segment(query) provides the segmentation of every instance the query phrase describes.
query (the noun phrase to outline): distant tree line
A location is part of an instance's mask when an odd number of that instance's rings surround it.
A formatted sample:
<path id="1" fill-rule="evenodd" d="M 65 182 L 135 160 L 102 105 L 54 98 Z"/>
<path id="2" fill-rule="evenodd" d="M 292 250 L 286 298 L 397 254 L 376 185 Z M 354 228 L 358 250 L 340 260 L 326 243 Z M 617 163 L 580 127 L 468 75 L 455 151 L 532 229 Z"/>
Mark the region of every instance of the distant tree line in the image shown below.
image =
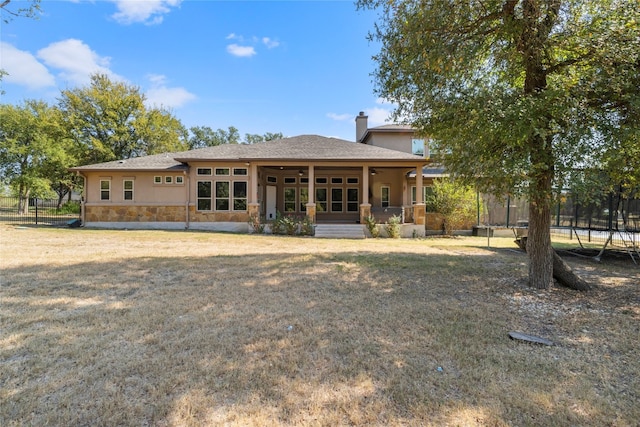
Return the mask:
<path id="1" fill-rule="evenodd" d="M 43 101 L 27 100 L 18 105 L 0 104 L 0 184 L 5 192 L 9 191 L 24 201 L 31 197 L 51 197 L 56 194 L 60 203 L 80 185 L 80 181 L 67 170 L 71 167 L 168 152 L 176 152 L 225 144 L 257 143 L 282 138 L 283 133 L 247 134 L 242 139 L 239 132 L 234 126 L 216 130 L 206 126 L 195 126 L 188 129 L 167 109 L 145 106 L 146 97 L 139 88 L 122 82 L 111 81 L 105 74 L 94 74 L 88 86 L 63 90 L 57 104 L 50 105 Z"/>

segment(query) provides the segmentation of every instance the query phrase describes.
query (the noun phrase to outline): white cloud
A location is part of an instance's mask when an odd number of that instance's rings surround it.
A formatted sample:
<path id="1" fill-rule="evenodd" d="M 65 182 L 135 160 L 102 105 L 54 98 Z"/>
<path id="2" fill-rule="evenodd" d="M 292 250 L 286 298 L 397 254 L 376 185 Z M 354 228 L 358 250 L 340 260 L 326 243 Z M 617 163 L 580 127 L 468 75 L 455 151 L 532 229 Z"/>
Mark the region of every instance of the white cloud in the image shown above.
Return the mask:
<path id="1" fill-rule="evenodd" d="M 271 49 L 279 46 L 281 44 L 276 40 L 274 40 L 268 37 L 263 37 L 262 40 L 263 44 L 269 49 Z"/>
<path id="2" fill-rule="evenodd" d="M 81 40 L 73 39 L 68 39 L 62 41 L 53 43 L 46 47 L 38 51 L 37 55 L 49 68 L 55 68 L 60 70 L 59 77 L 69 83 L 81 85 L 89 84 L 91 75 L 97 73 L 104 74 L 115 80 L 124 80 L 109 69 L 110 58 L 100 56 Z"/>
<path id="3" fill-rule="evenodd" d="M 235 33 L 231 33 L 224 38 L 227 40 L 233 40 L 237 42 L 232 44 L 227 45 L 227 52 L 235 56 L 242 57 L 250 57 L 257 54 L 256 47 L 263 45 L 268 49 L 272 49 L 280 46 L 280 42 L 269 37 L 259 37 L 253 36 L 248 38 Z"/>
<path id="4" fill-rule="evenodd" d="M 172 7 L 178 7 L 182 0 L 112 0 L 116 5 L 118 12 L 112 15 L 115 20 L 122 24 L 143 23 L 149 25 L 159 24 L 163 21 L 164 15 L 170 12 Z"/>
<path id="5" fill-rule="evenodd" d="M 392 113 L 392 109 L 390 108 L 372 107 L 374 108 L 365 109 L 365 113 L 369 119 L 368 123 L 369 127 L 374 126 L 382 125 L 388 122 Z"/>
<path id="6" fill-rule="evenodd" d="M 167 87 L 167 81 L 166 76 L 162 75 L 151 74 L 146 77 L 151 82 L 151 88 L 146 91 L 146 105 L 150 107 L 155 107 L 178 108 L 183 106 L 189 102 L 196 99 L 195 95 L 189 92 L 185 88 L 179 87 Z"/>
<path id="7" fill-rule="evenodd" d="M 330 113 L 325 114 L 330 118 L 337 121 L 345 121 L 351 119 L 355 119 L 355 116 L 352 114 L 342 114 Z"/>
<path id="8" fill-rule="evenodd" d="M 231 44 L 227 46 L 227 52 L 235 56 L 242 57 L 249 57 L 253 56 L 257 53 L 254 48 L 255 47 L 249 46 L 242 46 L 235 44 Z"/>
<path id="9" fill-rule="evenodd" d="M 22 51 L 8 43 L 4 42 L 0 42 L 0 56 L 2 59 L 2 68 L 9 74 L 3 77 L 3 82 L 25 86 L 29 89 L 32 90 L 55 86 L 55 78 L 44 65 L 37 60 L 32 54 L 26 51 Z"/>

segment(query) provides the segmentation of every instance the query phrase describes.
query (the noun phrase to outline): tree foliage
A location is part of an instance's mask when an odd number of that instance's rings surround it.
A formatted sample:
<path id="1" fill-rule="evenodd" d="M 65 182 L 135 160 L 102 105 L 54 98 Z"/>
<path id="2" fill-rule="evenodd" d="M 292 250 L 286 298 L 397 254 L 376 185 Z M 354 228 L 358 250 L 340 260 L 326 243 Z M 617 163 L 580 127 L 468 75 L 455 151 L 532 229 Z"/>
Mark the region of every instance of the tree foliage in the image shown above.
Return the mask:
<path id="1" fill-rule="evenodd" d="M 426 201 L 438 213 L 443 216 L 443 232 L 447 235 L 452 235 L 455 230 L 459 230 L 474 220 L 477 212 L 477 193 L 472 187 L 458 183 L 453 178 L 444 178 L 434 180 L 431 193 Z"/>
<path id="2" fill-rule="evenodd" d="M 530 201 L 528 250 L 530 284 L 545 289 L 552 281 L 552 253 L 549 232 L 553 185 L 571 177 L 571 171 L 586 167 L 606 170 L 621 180 L 637 180 L 640 97 L 640 9 L 634 0 L 360 0 L 360 7 L 378 8 L 381 17 L 370 37 L 381 42 L 381 50 L 374 58 L 378 67 L 374 75 L 378 95 L 397 104 L 395 117 L 412 125 L 433 140 L 449 173 L 485 191 L 527 195 Z"/>
<path id="3" fill-rule="evenodd" d="M 51 191 L 51 184 L 68 184 L 69 189 L 71 185 L 67 168 L 73 166 L 74 160 L 71 154 L 70 141 L 64 128 L 60 110 L 43 102 L 30 100 L 19 106 L 7 105 L 0 105 L 0 169 L 4 178 L 18 195 L 22 209 L 27 209 L 27 201 L 29 197 L 42 197 Z"/>
<path id="4" fill-rule="evenodd" d="M 144 103 L 145 97 L 138 88 L 122 82 L 113 82 L 106 75 L 96 74 L 91 76 L 90 86 L 61 91 L 60 105 L 72 136 L 76 142 L 81 155 L 81 163 L 86 164 L 103 162 L 171 151 L 178 151 L 186 149 L 186 131 L 179 120 L 175 119 L 169 112 L 158 109 L 147 109 Z"/>
<path id="5" fill-rule="evenodd" d="M 190 128 L 190 135 L 188 139 L 188 143 L 189 149 L 201 148 L 226 144 L 236 144 L 240 143 L 249 144 L 253 144 L 283 138 L 283 133 L 272 133 L 268 132 L 262 135 L 258 134 L 246 134 L 243 141 L 240 140 L 240 135 L 238 129 L 232 126 L 228 126 L 228 130 L 220 129 L 214 130 L 207 126 L 196 126 Z"/>
<path id="6" fill-rule="evenodd" d="M 12 4 L 12 0 L 0 0 L 0 9 L 2 12 L 2 18 L 3 22 L 7 23 L 14 17 L 19 17 L 36 18 L 41 11 L 40 4 L 42 0 L 14 1 Z M 18 6 L 13 7 L 17 2 Z"/>

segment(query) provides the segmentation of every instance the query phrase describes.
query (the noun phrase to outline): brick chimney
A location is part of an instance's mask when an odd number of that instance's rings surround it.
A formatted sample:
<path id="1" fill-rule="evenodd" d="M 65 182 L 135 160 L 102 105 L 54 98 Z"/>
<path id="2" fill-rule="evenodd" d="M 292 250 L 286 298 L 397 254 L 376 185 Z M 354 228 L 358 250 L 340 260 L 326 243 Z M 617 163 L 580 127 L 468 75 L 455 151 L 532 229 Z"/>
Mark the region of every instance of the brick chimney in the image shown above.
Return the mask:
<path id="1" fill-rule="evenodd" d="M 362 140 L 365 135 L 368 128 L 368 118 L 362 110 L 355 119 L 356 123 L 356 142 L 362 142 Z"/>

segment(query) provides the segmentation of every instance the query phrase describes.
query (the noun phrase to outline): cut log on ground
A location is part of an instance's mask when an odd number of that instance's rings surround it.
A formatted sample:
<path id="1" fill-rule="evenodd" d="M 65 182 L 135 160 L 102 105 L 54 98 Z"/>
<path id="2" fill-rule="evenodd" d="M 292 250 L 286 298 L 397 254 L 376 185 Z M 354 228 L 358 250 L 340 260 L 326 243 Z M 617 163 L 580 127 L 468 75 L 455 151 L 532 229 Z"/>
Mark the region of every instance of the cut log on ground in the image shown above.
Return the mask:
<path id="1" fill-rule="evenodd" d="M 509 337 L 512 339 L 529 342 L 539 344 L 550 346 L 552 346 L 555 344 L 553 342 L 544 338 L 539 337 L 518 332 L 513 331 L 509 333 Z"/>
<path id="2" fill-rule="evenodd" d="M 564 260 L 553 250 L 553 276 L 558 282 L 561 285 L 568 288 L 581 291 L 586 291 L 591 289 L 591 286 L 583 279 L 575 274 Z M 526 252 L 527 241 L 527 237 L 523 237 L 514 241 L 522 250 Z"/>

